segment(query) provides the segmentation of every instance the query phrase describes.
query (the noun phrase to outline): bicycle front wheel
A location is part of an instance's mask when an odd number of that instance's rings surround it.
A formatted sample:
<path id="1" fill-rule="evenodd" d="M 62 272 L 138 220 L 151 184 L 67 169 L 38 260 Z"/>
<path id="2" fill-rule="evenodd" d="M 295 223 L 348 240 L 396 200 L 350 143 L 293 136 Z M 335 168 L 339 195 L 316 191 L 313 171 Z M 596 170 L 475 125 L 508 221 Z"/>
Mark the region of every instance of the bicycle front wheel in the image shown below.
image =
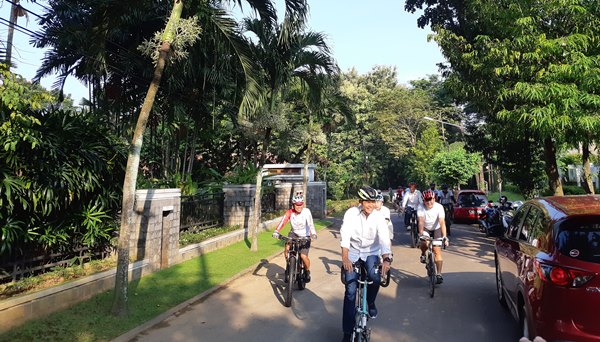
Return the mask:
<path id="1" fill-rule="evenodd" d="M 431 298 L 433 298 L 435 293 L 435 286 L 437 281 L 436 274 L 435 266 L 434 262 L 433 257 L 430 252 L 428 256 L 428 262 L 427 271 L 429 279 L 429 293 Z"/>
<path id="2" fill-rule="evenodd" d="M 296 265 L 297 261 L 295 256 L 290 255 L 288 259 L 288 263 L 287 267 L 289 271 L 289 278 L 287 283 L 287 287 L 285 289 L 285 295 L 284 304 L 286 307 L 290 307 L 292 303 L 292 296 L 294 284 L 296 280 Z"/>
<path id="3" fill-rule="evenodd" d="M 418 245 L 418 235 L 416 227 L 412 222 L 411 224 L 411 246 L 412 248 L 416 248 Z"/>

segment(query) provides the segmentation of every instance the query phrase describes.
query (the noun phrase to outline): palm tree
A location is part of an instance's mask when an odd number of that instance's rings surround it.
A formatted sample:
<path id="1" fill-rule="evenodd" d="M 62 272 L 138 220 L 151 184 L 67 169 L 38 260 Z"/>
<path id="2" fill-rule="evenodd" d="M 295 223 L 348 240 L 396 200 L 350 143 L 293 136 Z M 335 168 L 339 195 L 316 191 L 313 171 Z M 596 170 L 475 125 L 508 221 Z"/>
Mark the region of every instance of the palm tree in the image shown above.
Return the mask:
<path id="1" fill-rule="evenodd" d="M 252 250 L 257 250 L 257 233 L 259 220 L 262 177 L 262 166 L 265 162 L 272 136 L 273 131 L 284 128 L 288 122 L 281 104 L 292 82 L 296 80 L 303 84 L 305 88 L 310 95 L 311 103 L 316 104 L 320 101 L 320 94 L 324 85 L 322 75 L 332 75 L 337 73 L 338 69 L 322 34 L 305 30 L 304 25 L 306 5 L 305 1 L 294 1 L 295 5 L 286 5 L 286 14 L 282 23 L 274 26 L 267 22 L 254 19 L 245 19 L 243 24 L 246 34 L 252 34 L 248 40 L 252 50 L 255 61 L 259 64 L 265 86 L 262 102 L 258 103 L 255 107 L 252 129 L 262 135 L 262 148 L 258 162 L 254 211 L 252 224 L 253 230 Z M 289 13 L 290 8 L 300 12 Z"/>

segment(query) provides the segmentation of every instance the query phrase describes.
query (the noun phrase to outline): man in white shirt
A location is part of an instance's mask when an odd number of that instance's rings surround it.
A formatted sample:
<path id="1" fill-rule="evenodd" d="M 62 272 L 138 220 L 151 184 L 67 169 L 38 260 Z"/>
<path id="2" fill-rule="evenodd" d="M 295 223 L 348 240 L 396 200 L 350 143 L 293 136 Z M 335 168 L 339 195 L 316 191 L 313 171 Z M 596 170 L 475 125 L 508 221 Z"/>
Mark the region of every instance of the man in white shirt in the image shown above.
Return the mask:
<path id="1" fill-rule="evenodd" d="M 392 258 L 388 227 L 383 216 L 376 208 L 377 193 L 375 189 L 365 186 L 358 190 L 359 206 L 350 208 L 345 213 L 340 231 L 342 259 L 345 284 L 345 291 L 343 309 L 343 325 L 344 341 L 350 341 L 355 322 L 355 304 L 357 289 L 357 276 L 352 265 L 360 259 L 365 262 L 368 277 L 372 282 L 367 289 L 367 302 L 369 309 L 369 315 L 373 318 L 377 316 L 377 310 L 375 304 L 376 297 L 380 286 L 381 277 L 378 271 L 380 255 L 383 259 L 381 274 L 386 274 L 389 270 Z"/>
<path id="2" fill-rule="evenodd" d="M 422 204 L 422 195 L 420 191 L 416 189 L 416 182 L 410 182 L 408 190 L 404 193 L 402 202 L 401 211 L 405 213 L 404 219 L 404 223 L 407 230 L 410 230 L 409 221 L 410 223 L 410 215 L 412 214 L 412 210 L 417 210 Z M 411 208 L 410 210 L 406 210 L 407 208 Z"/>
<path id="3" fill-rule="evenodd" d="M 393 225 L 391 221 L 391 213 L 389 208 L 383 205 L 384 203 L 384 197 L 381 191 L 377 189 L 377 193 L 376 210 L 377 210 L 383 215 L 385 220 L 388 227 L 389 232 L 390 240 L 393 240 L 394 234 L 393 229 Z"/>
<path id="4" fill-rule="evenodd" d="M 445 214 L 443 206 L 435 201 L 435 195 L 432 190 L 426 190 L 423 194 L 423 204 L 417 212 L 418 220 L 418 230 L 419 236 L 422 236 L 424 232 L 428 233 L 430 237 L 437 239 L 438 238 L 444 238 L 444 242 L 447 247 L 449 243 L 446 232 L 445 218 Z M 443 262 L 441 248 L 440 246 L 433 247 L 434 258 L 438 274 L 436 276 L 438 285 L 443 282 L 442 272 L 442 266 Z M 425 264 L 425 254 L 430 242 L 424 241 L 421 244 L 421 254 L 420 261 Z"/>

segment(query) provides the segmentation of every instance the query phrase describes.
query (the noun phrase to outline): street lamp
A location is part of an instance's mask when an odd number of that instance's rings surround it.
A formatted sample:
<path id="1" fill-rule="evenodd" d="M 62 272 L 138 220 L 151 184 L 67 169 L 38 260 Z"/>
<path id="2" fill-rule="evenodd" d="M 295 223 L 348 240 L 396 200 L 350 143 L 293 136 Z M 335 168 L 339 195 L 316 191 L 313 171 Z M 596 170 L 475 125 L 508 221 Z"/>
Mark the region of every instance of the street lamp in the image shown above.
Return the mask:
<path id="1" fill-rule="evenodd" d="M 442 123 L 442 125 L 448 125 L 452 126 L 457 127 L 461 130 L 461 133 L 463 133 L 465 128 L 464 126 L 459 125 L 451 123 L 437 119 L 432 118 L 428 116 L 424 116 L 423 119 L 431 121 L 434 121 Z"/>

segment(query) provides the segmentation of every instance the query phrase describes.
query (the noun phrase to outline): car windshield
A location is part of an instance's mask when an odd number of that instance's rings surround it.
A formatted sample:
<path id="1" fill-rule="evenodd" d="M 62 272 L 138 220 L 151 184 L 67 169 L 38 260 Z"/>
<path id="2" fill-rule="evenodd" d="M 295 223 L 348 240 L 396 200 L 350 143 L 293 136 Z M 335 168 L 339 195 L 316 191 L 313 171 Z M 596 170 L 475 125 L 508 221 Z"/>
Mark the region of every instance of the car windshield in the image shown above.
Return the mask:
<path id="1" fill-rule="evenodd" d="M 481 194 L 474 194 L 471 193 L 467 194 L 461 194 L 458 201 L 461 207 L 482 207 L 486 205 L 487 205 L 488 201 L 485 195 Z"/>
<path id="2" fill-rule="evenodd" d="M 600 216 L 585 216 L 587 217 L 571 218 L 563 221 L 558 224 L 556 238 L 556 243 L 561 254 L 584 261 L 600 264 Z"/>

